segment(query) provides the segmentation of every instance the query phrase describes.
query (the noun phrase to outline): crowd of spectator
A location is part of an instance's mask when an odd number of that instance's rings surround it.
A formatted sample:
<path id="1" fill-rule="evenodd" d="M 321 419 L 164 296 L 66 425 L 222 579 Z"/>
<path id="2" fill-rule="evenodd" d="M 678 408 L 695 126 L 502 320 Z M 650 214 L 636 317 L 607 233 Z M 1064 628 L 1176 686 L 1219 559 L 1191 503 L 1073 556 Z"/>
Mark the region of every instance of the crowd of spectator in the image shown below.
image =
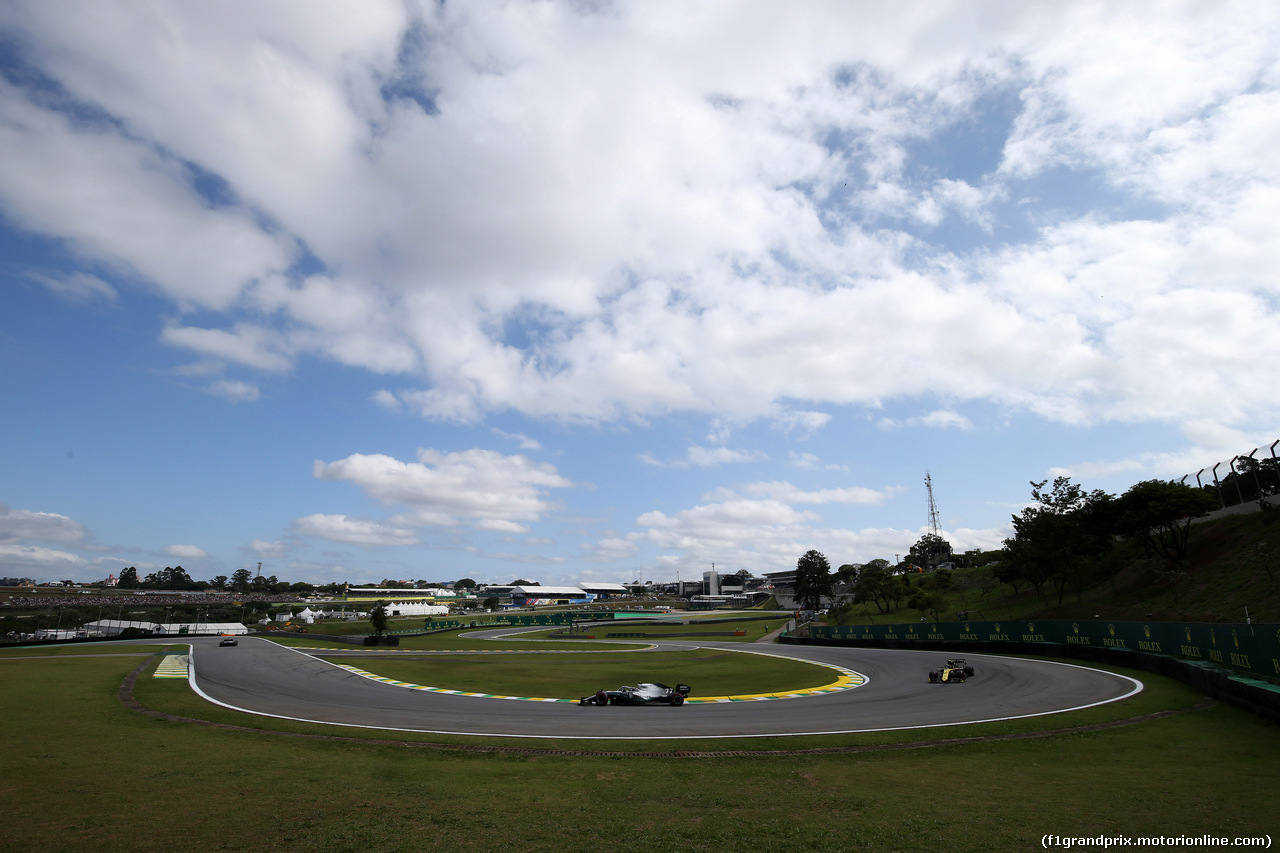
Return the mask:
<path id="1" fill-rule="evenodd" d="M 253 602 L 282 603 L 298 601 L 299 597 L 296 592 L 276 593 L 197 593 L 185 594 L 169 592 L 98 595 L 12 595 L 0 601 L 0 608 L 17 609 L 56 609 L 82 607 L 111 607 L 200 606 L 220 604 L 237 605 Z"/>

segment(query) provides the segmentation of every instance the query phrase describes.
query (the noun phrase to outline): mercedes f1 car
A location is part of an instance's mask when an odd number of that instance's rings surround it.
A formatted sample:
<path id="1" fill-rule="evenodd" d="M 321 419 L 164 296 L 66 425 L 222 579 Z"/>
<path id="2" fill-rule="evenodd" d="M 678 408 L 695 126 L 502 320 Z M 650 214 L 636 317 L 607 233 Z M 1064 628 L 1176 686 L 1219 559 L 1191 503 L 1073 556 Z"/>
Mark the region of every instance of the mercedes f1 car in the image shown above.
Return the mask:
<path id="1" fill-rule="evenodd" d="M 974 670 L 972 666 L 967 665 L 965 659 L 949 659 L 944 666 L 929 672 L 929 683 L 942 683 L 963 682 L 974 675 Z"/>
<path id="2" fill-rule="evenodd" d="M 664 704 L 678 706 L 683 704 L 691 689 L 687 684 L 679 684 L 673 687 L 658 683 L 641 682 L 634 686 L 623 686 L 616 690 L 602 690 L 592 695 L 580 698 L 580 705 L 641 705 Z"/>

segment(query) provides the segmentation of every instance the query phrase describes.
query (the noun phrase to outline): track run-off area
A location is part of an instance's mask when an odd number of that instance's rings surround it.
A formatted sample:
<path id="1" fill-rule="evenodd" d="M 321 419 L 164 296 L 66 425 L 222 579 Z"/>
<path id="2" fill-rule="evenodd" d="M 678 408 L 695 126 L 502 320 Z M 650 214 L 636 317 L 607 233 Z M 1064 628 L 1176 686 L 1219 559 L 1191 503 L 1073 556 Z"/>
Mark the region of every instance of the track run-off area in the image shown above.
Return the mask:
<path id="1" fill-rule="evenodd" d="M 1137 679 L 1079 665 L 992 655 L 967 655 L 977 675 L 961 684 L 930 684 L 926 674 L 947 656 L 939 652 L 799 645 L 774 645 L 697 641 L 650 641 L 628 653 L 643 655 L 646 650 L 677 651 L 703 648 L 754 655 L 772 655 L 827 666 L 832 670 L 830 683 L 800 692 L 699 698 L 695 682 L 690 701 L 683 706 L 617 707 L 582 706 L 562 698 L 508 697 L 398 682 L 363 671 L 358 659 L 468 653 L 291 648 L 262 638 L 242 637 L 237 647 L 219 647 L 217 637 L 189 639 L 190 684 L 202 698 L 229 709 L 279 719 L 373 729 L 446 735 L 593 740 L 664 740 L 835 735 L 997 722 L 1090 708 L 1137 695 L 1144 687 Z M 540 654 L 508 647 L 507 654 L 529 653 L 532 667 Z"/>

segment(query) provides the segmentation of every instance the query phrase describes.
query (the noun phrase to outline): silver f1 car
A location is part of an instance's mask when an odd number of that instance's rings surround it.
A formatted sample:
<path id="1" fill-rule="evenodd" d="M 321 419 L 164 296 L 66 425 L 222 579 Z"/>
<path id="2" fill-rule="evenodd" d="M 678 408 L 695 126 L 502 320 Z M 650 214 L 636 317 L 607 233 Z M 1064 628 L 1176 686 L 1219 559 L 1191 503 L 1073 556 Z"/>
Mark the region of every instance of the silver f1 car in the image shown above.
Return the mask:
<path id="1" fill-rule="evenodd" d="M 593 695 L 580 698 L 580 705 L 640 705 L 663 704 L 678 706 L 683 704 L 691 689 L 687 684 L 679 684 L 673 687 L 658 683 L 641 682 L 634 686 L 623 686 L 616 690 L 601 690 Z"/>

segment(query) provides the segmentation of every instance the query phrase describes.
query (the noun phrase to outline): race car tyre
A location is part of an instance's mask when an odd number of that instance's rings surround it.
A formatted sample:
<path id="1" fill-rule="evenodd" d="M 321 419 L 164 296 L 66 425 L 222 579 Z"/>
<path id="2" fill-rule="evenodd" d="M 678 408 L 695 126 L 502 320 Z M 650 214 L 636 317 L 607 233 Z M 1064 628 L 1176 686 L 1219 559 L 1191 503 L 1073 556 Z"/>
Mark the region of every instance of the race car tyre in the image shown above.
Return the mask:
<path id="1" fill-rule="evenodd" d="M 609 704 L 609 699 L 608 694 L 603 691 L 601 691 L 596 694 L 594 698 L 597 705 L 604 706 Z"/>
<path id="2" fill-rule="evenodd" d="M 931 671 L 928 677 L 930 683 L 936 683 L 939 678 L 939 673 L 935 671 Z"/>
<path id="3" fill-rule="evenodd" d="M 972 677 L 974 674 L 974 669 L 970 666 L 966 666 L 964 669 L 964 675 L 967 677 Z"/>
<path id="4" fill-rule="evenodd" d="M 684 698 L 681 694 L 677 693 L 672 695 L 670 702 L 673 706 L 680 706 L 685 702 Z"/>

